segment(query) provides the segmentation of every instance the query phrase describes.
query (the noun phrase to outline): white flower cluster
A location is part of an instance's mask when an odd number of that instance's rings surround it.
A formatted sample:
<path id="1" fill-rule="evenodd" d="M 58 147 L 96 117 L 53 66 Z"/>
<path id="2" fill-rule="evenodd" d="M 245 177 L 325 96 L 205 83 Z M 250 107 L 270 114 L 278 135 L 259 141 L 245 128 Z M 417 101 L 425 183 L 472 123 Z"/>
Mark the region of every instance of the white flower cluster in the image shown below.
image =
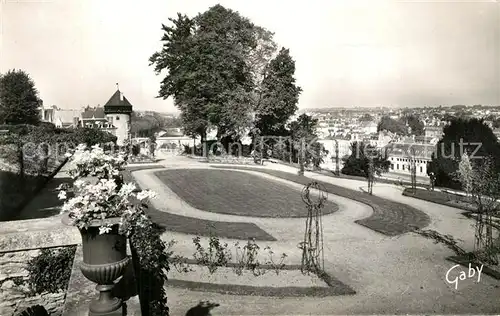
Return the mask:
<path id="1" fill-rule="evenodd" d="M 69 164 L 69 174 L 75 179 L 85 176 L 110 177 L 118 175 L 119 171 L 126 165 L 125 155 L 121 153 L 115 156 L 106 154 L 103 149 L 98 145 L 93 145 L 89 151 L 84 143 L 77 147 L 75 151 L 71 156 L 71 160 Z"/>
<path id="2" fill-rule="evenodd" d="M 149 190 L 144 190 L 136 193 L 136 187 L 134 183 L 126 183 L 119 185 L 114 178 L 109 175 L 119 175 L 119 170 L 125 163 L 123 156 L 119 155 L 115 157 L 105 154 L 100 147 L 95 146 L 89 151 L 83 146 L 79 146 L 72 158 L 71 164 L 73 173 L 72 174 L 74 180 L 73 187 L 74 197 L 68 199 L 67 191 L 60 189 L 58 197 L 65 202 L 62 208 L 62 213 L 69 213 L 71 219 L 74 225 L 82 229 L 89 227 L 92 222 L 101 221 L 99 230 L 100 234 L 107 233 L 112 229 L 109 224 L 104 223 L 104 220 L 110 218 L 121 218 L 121 224 L 126 226 L 131 224 L 125 222 L 129 219 L 134 217 L 133 215 L 140 211 L 139 203 L 134 203 L 134 199 L 144 202 L 149 199 L 155 198 L 156 194 Z M 91 181 L 85 176 L 92 176 L 99 181 Z"/>

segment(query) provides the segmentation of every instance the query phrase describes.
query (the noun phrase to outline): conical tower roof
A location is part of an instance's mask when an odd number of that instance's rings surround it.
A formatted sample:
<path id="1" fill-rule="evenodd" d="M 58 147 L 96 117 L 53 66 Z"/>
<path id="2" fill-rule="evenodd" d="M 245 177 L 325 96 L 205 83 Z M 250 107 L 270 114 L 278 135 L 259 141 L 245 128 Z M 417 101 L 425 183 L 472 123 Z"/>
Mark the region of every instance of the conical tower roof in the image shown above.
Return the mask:
<path id="1" fill-rule="evenodd" d="M 119 113 L 130 114 L 132 111 L 132 105 L 123 95 L 120 90 L 117 90 L 106 103 L 104 106 L 104 110 L 106 114 L 112 114 Z"/>

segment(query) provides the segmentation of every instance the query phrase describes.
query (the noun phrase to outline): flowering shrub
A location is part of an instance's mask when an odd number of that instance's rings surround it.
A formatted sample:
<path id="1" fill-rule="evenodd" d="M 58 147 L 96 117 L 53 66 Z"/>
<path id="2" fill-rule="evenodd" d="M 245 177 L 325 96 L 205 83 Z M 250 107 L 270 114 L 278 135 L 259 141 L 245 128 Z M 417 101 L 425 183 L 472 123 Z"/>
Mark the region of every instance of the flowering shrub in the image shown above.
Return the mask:
<path id="1" fill-rule="evenodd" d="M 90 151 L 84 145 L 80 145 L 71 157 L 69 173 L 74 180 L 72 190 L 75 196 L 68 199 L 67 191 L 69 187 L 60 187 L 58 198 L 65 201 L 61 213 L 68 213 L 72 224 L 81 229 L 86 229 L 92 224 L 100 224 L 99 230 L 100 234 L 110 232 L 112 223 L 106 220 L 110 218 L 120 218 L 120 232 L 127 235 L 131 233 L 131 226 L 142 223 L 133 215 L 138 214 L 146 218 L 143 208 L 146 201 L 156 196 L 154 192 L 147 190 L 136 192 L 136 186 L 132 183 L 123 183 L 119 172 L 125 165 L 126 161 L 121 153 L 116 156 L 106 154 L 99 146 L 93 146 Z"/>
<path id="2" fill-rule="evenodd" d="M 69 154 L 71 158 L 68 171 L 71 177 L 75 179 L 88 176 L 92 176 L 100 178 L 111 178 L 119 175 L 119 171 L 124 169 L 128 157 L 123 153 L 119 153 L 116 155 L 112 155 L 106 154 L 102 148 L 98 145 L 92 146 L 90 151 L 85 144 L 81 144 L 76 149 L 73 154 Z"/>

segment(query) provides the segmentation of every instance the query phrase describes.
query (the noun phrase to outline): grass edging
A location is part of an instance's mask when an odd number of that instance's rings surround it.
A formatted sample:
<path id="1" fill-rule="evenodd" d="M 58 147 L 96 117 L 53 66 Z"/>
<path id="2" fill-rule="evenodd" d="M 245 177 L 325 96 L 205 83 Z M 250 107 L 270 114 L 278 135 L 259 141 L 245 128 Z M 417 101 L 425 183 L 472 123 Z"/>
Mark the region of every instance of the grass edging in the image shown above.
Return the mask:
<path id="1" fill-rule="evenodd" d="M 273 207 L 268 208 L 266 212 L 261 213 L 257 212 L 247 212 L 246 209 L 265 209 L 265 205 L 255 205 L 252 198 L 242 205 L 237 206 L 233 205 L 229 207 L 229 201 L 216 206 L 212 204 L 210 195 L 203 195 L 203 191 L 196 194 L 185 194 L 188 189 L 184 186 L 179 186 L 175 179 L 183 179 L 192 177 L 196 182 L 200 183 L 199 187 L 203 188 L 205 184 L 195 180 L 199 180 L 196 175 L 205 172 L 201 179 L 210 178 L 212 182 L 219 183 L 226 183 L 233 175 L 240 175 L 245 177 L 245 184 L 252 176 L 257 182 L 266 181 L 266 184 L 260 183 L 260 186 L 265 186 L 273 183 L 257 175 L 250 175 L 241 171 L 229 170 L 231 171 L 219 170 L 208 168 L 194 170 L 184 169 L 167 169 L 154 172 L 154 175 L 164 183 L 172 192 L 178 196 L 185 202 L 195 209 L 199 209 L 210 213 L 236 216 L 275 219 L 289 218 L 292 219 L 304 219 L 308 217 L 307 212 L 303 212 L 303 203 L 300 199 L 300 213 L 296 209 L 296 205 L 293 205 L 295 212 L 286 212 L 287 208 L 280 208 L 279 204 Z M 327 201 L 323 210 L 323 215 L 331 215 L 339 210 L 338 204 L 333 201 Z M 223 189 L 219 188 L 218 191 L 226 192 L 232 188 L 241 177 L 239 176 L 231 181 L 232 185 Z M 232 192 L 231 199 L 246 198 L 246 193 L 242 196 L 237 192 Z M 284 202 L 296 197 L 295 192 L 287 199 L 281 200 Z M 278 187 L 285 188 L 281 183 L 276 183 Z M 224 173 L 225 171 L 227 178 L 219 175 Z M 199 198 L 193 198 L 193 196 L 199 196 Z M 216 173 L 216 175 L 211 175 L 211 173 Z M 262 191 L 264 196 L 266 191 Z M 289 192 L 288 187 L 285 191 Z M 277 197 L 280 194 L 276 193 Z M 169 180 L 174 179 L 174 181 Z"/>
<path id="2" fill-rule="evenodd" d="M 446 260 L 456 263 L 468 268 L 470 263 L 472 268 L 481 267 L 479 266 L 483 265 L 483 267 L 482 272 L 487 275 L 497 280 L 500 280 L 500 271 L 494 270 L 487 266 L 476 262 L 472 262 L 465 257 L 461 256 L 451 256 L 446 258 Z"/>
<path id="3" fill-rule="evenodd" d="M 294 182 L 302 185 L 306 185 L 312 181 L 315 181 L 323 185 L 328 193 L 346 198 L 368 205 L 373 209 L 373 213 L 368 217 L 354 222 L 388 236 L 396 236 L 414 231 L 414 227 L 423 228 L 430 224 L 430 217 L 425 213 L 415 208 L 402 203 L 392 201 L 376 196 L 346 188 L 326 182 L 309 178 L 305 176 L 300 176 L 296 174 L 282 171 L 259 168 L 232 166 L 211 166 L 214 168 L 222 168 L 240 170 L 244 170 L 263 173 L 279 178 Z"/>
<path id="4" fill-rule="evenodd" d="M 340 175 L 336 175 L 334 171 L 326 169 L 319 169 L 315 170 L 312 168 L 305 168 L 306 171 L 312 172 L 317 174 L 324 175 L 334 178 L 346 179 L 351 180 L 366 181 L 366 178 L 361 176 L 357 176 L 340 173 Z M 404 185 L 411 185 L 411 181 L 404 180 L 400 181 L 395 179 L 376 178 L 374 183 L 381 183 L 397 185 L 401 183 Z M 299 163 L 293 163 L 291 164 L 287 162 L 277 160 L 275 163 L 291 167 L 299 168 Z M 430 185 L 425 183 L 418 183 L 419 186 L 430 187 Z"/>
<path id="5" fill-rule="evenodd" d="M 249 238 L 254 238 L 259 241 L 278 241 L 275 237 L 271 235 L 254 223 L 240 222 L 234 222 L 214 221 L 179 215 L 158 210 L 150 204 L 146 212 L 151 218 L 154 223 L 163 229 L 178 233 L 192 235 L 199 235 L 205 237 L 210 237 L 212 233 L 221 237 L 238 240 L 246 240 Z M 132 172 L 151 169 L 167 169 L 161 165 L 146 165 L 140 166 L 126 167 L 122 173 L 125 181 L 134 183 L 137 187 L 136 191 L 142 190 L 132 175 Z"/>
<path id="6" fill-rule="evenodd" d="M 173 279 L 168 279 L 167 286 L 171 286 L 196 291 L 207 291 L 232 295 L 262 296 L 279 297 L 301 297 L 305 296 L 314 297 L 321 297 L 345 295 L 352 295 L 357 294 L 352 288 L 333 277 L 324 271 L 319 271 L 316 275 L 328 285 L 328 287 L 295 287 L 291 286 L 283 287 L 274 287 L 262 286 L 264 287 L 230 284 L 218 284 L 203 282 L 198 282 Z M 301 270 L 301 265 L 285 265 L 282 270 Z M 197 261 L 193 259 L 186 259 L 184 263 L 197 265 Z M 275 270 L 269 265 L 262 265 L 258 267 L 267 270 Z M 224 265 L 227 267 L 237 267 L 238 264 L 231 262 Z M 275 273 L 271 271 L 267 273 Z"/>
<path id="7" fill-rule="evenodd" d="M 446 206 L 461 209 L 469 212 L 471 211 L 475 211 L 473 208 L 467 207 L 465 205 L 446 203 L 450 200 L 444 201 L 446 197 L 453 193 L 445 193 L 438 191 L 430 191 L 420 188 L 416 188 L 415 194 L 412 188 L 405 188 L 402 193 L 403 196 L 414 198 L 422 200 L 429 202 Z M 433 192 L 432 194 L 442 195 L 443 197 L 442 199 L 430 197 L 429 194 L 424 195 L 420 192 L 426 192 L 424 193 Z"/>

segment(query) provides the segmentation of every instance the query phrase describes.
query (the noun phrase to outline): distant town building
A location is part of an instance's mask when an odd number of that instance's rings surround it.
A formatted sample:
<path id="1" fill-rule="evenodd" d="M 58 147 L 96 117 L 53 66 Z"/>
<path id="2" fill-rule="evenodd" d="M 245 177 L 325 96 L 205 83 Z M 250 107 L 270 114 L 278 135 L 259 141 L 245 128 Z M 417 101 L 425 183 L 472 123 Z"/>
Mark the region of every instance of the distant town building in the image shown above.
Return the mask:
<path id="1" fill-rule="evenodd" d="M 81 110 L 67 109 L 61 109 L 56 106 L 49 108 L 41 107 L 40 114 L 42 121 L 52 123 L 59 128 L 81 127 L 98 128 L 109 132 L 117 137 L 117 145 L 123 146 L 127 140 L 130 140 L 130 134 L 132 106 L 118 89 L 103 107 L 100 106 L 94 107 L 87 106 Z"/>
<path id="2" fill-rule="evenodd" d="M 110 127 L 110 126 L 104 112 L 104 107 L 86 107 L 82 113 L 81 112 L 80 126 L 90 128 L 106 128 Z"/>
<path id="3" fill-rule="evenodd" d="M 366 122 L 361 122 L 360 127 L 362 132 L 366 134 L 370 134 L 377 133 L 377 129 L 378 125 L 377 122 L 371 121 L 364 121 Z"/>
<path id="4" fill-rule="evenodd" d="M 69 109 L 61 109 L 54 105 L 50 108 L 46 108 L 42 105 L 40 112 L 40 116 L 42 121 L 54 124 L 58 128 L 63 128 L 74 127 L 78 126 L 80 120 L 81 110 Z"/>
<path id="5" fill-rule="evenodd" d="M 72 109 L 66 110 L 61 109 L 57 109 L 54 113 L 54 120 L 53 122 L 57 128 L 62 128 L 77 127 L 81 118 L 81 111 Z"/>
<path id="6" fill-rule="evenodd" d="M 411 174 L 411 161 L 414 160 L 416 168 L 416 175 L 418 176 L 427 177 L 427 168 L 428 164 L 432 159 L 432 154 L 436 151 L 436 146 L 429 144 L 405 143 L 391 143 L 386 146 L 384 151 L 390 163 L 391 163 L 389 171 L 391 172 L 409 175 Z"/>
<path id="7" fill-rule="evenodd" d="M 183 137 L 185 136 L 184 132 L 182 128 L 165 128 L 160 131 L 156 133 L 155 132 L 155 137 Z"/>
<path id="8" fill-rule="evenodd" d="M 427 138 L 441 138 L 443 133 L 443 126 L 426 126 L 424 130 L 426 139 Z"/>

